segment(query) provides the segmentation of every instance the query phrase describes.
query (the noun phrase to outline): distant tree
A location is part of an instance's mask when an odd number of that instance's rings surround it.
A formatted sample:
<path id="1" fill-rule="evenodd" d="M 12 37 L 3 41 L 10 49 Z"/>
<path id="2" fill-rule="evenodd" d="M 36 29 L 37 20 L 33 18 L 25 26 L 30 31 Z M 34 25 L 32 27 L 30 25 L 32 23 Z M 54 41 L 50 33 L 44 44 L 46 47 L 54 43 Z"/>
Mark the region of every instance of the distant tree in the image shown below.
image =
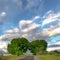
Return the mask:
<path id="1" fill-rule="evenodd" d="M 56 50 L 52 51 L 50 51 L 49 54 L 60 54 L 60 51 Z"/>
<path id="2" fill-rule="evenodd" d="M 30 48 L 29 46 L 30 51 L 34 54 L 36 54 L 41 51 L 45 51 L 47 47 L 47 42 L 44 40 L 35 40 L 30 43 Z"/>
<path id="3" fill-rule="evenodd" d="M 9 43 L 7 49 L 9 53 L 16 55 L 20 55 L 26 52 L 29 46 L 29 41 L 25 38 L 16 38 L 12 39 L 12 40 L 10 44 Z"/>

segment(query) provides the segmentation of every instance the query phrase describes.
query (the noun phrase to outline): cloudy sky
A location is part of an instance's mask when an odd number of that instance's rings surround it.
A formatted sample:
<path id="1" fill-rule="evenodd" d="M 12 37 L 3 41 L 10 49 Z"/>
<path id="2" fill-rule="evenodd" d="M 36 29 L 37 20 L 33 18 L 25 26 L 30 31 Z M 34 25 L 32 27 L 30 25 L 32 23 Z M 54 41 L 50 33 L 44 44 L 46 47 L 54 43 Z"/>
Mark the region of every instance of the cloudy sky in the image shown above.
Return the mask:
<path id="1" fill-rule="evenodd" d="M 8 42 L 6 41 L 13 39 L 11 38 L 20 37 L 24 37 L 26 38 L 30 41 L 37 39 L 43 39 L 47 41 L 48 41 L 49 44 L 53 44 L 55 42 L 60 41 L 60 0 L 56 1 L 58 0 L 0 0 L 0 43 L 1 41 Z"/>

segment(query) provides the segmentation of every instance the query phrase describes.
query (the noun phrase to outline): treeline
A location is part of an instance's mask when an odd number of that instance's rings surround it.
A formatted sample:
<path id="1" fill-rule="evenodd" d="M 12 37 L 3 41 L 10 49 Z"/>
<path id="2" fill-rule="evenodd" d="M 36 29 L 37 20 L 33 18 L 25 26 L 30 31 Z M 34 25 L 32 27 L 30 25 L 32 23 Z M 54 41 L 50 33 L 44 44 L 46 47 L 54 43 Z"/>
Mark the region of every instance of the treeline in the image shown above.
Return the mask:
<path id="1" fill-rule="evenodd" d="M 10 54 L 17 55 L 23 55 L 21 54 L 26 53 L 27 50 L 31 50 L 29 51 L 34 54 L 34 55 L 41 52 L 41 53 L 45 51 L 46 51 L 47 46 L 47 42 L 44 40 L 34 40 L 31 42 L 30 42 L 25 38 L 16 38 L 12 39 L 10 44 L 8 44 L 7 49 Z"/>

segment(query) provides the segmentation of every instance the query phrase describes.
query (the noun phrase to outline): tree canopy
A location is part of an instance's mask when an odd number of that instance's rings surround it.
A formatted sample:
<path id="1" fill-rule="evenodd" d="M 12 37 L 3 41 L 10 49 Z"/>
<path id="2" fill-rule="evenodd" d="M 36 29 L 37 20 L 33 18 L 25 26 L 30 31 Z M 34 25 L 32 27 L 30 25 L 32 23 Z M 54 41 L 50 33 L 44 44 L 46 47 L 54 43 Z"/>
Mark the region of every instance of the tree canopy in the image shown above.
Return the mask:
<path id="1" fill-rule="evenodd" d="M 32 53 L 35 54 L 41 51 L 45 51 L 47 47 L 47 42 L 44 40 L 35 40 L 31 42 L 30 48 L 29 48 Z"/>
<path id="2" fill-rule="evenodd" d="M 24 53 L 29 49 L 33 54 L 36 54 L 40 52 L 41 51 L 45 51 L 47 47 L 47 42 L 44 40 L 35 40 L 31 42 L 30 42 L 25 38 L 15 38 L 13 39 L 12 39 L 10 44 L 8 44 L 8 48 L 7 49 L 9 53 L 16 55 L 20 55 Z"/>
<path id="3" fill-rule="evenodd" d="M 29 41 L 25 38 L 16 38 L 12 39 L 12 40 L 10 44 L 8 44 L 8 49 L 7 47 L 8 52 L 15 55 L 19 55 L 25 53 L 27 50 L 29 46 Z"/>

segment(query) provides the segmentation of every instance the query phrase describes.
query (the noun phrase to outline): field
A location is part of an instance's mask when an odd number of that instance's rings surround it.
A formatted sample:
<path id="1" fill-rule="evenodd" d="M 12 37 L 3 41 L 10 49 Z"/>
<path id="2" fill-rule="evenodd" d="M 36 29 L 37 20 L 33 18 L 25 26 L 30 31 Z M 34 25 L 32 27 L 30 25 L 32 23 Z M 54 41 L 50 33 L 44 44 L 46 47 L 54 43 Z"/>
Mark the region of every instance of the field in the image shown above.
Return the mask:
<path id="1" fill-rule="evenodd" d="M 0 60 L 18 60 L 24 57 L 25 56 L 0 56 Z M 1 59 L 2 58 L 4 59 Z"/>
<path id="2" fill-rule="evenodd" d="M 40 59 L 38 60 L 60 60 L 60 55 L 56 54 L 58 55 L 38 55 L 36 56 Z M 0 56 L 0 58 L 1 58 L 8 60 L 19 60 L 24 57 L 26 56 Z M 1 60 L 1 59 L 0 59 L 0 60 Z"/>
<path id="3" fill-rule="evenodd" d="M 39 57 L 39 60 L 60 60 L 60 55 L 56 54 L 57 55 L 40 55 L 36 57 Z"/>

